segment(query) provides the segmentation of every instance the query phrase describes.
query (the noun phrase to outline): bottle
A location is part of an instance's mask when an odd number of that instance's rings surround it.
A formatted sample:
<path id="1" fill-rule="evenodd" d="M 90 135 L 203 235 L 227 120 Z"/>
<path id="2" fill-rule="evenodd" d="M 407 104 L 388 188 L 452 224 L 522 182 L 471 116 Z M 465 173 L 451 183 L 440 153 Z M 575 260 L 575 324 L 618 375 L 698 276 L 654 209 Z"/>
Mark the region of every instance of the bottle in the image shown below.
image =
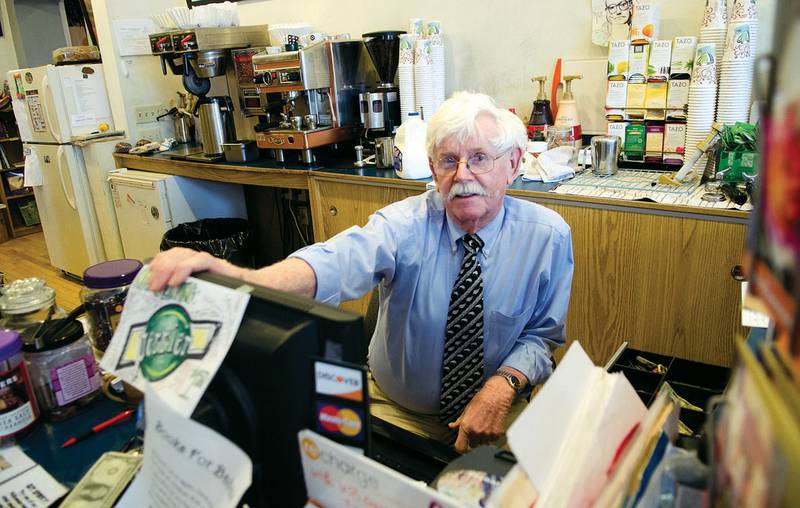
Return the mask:
<path id="1" fill-rule="evenodd" d="M 559 127 L 571 127 L 577 148 L 582 147 L 581 136 L 581 125 L 579 112 L 576 101 L 571 89 L 571 82 L 576 79 L 582 79 L 582 75 L 568 75 L 563 77 L 565 84 L 565 90 L 562 98 L 559 102 L 558 112 L 555 121 L 555 125 Z"/>
<path id="2" fill-rule="evenodd" d="M 409 112 L 406 121 L 397 129 L 393 151 L 395 172 L 400 178 L 409 179 L 420 179 L 432 177 L 427 155 L 425 143 L 427 134 L 427 125 L 420 117 L 419 112 Z"/>
<path id="3" fill-rule="evenodd" d="M 536 131 L 544 134 L 548 126 L 554 125 L 554 121 L 550 102 L 546 97 L 544 86 L 546 80 L 546 76 L 536 76 L 530 81 L 539 83 L 539 89 L 537 97 L 534 102 L 528 126 L 528 135 L 529 139 L 534 140 Z"/>

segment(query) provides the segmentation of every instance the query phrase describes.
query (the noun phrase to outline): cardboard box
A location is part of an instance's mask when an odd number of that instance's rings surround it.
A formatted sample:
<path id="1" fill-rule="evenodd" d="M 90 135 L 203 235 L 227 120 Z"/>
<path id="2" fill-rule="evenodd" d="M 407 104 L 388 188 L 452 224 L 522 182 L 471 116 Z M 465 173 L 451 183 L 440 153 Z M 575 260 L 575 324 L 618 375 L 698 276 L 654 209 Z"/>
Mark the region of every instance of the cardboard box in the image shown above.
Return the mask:
<path id="1" fill-rule="evenodd" d="M 665 131 L 663 145 L 663 151 L 666 153 L 679 153 L 681 154 L 685 152 L 685 144 L 686 124 L 680 123 L 667 123 L 665 126 Z"/>
<path id="2" fill-rule="evenodd" d="M 629 122 L 609 122 L 607 126 L 607 134 L 611 136 L 618 136 L 621 140 L 620 146 L 625 147 L 626 132 L 627 126 L 630 125 Z"/>
<path id="3" fill-rule="evenodd" d="M 647 84 L 645 83 L 628 83 L 627 87 L 626 102 L 626 108 L 645 108 Z"/>
<path id="4" fill-rule="evenodd" d="M 646 85 L 646 90 L 645 107 L 648 109 L 665 109 L 667 106 L 667 88 L 668 90 L 667 81 L 661 82 L 648 82 Z"/>
<path id="5" fill-rule="evenodd" d="M 629 72 L 628 79 L 633 82 L 642 83 L 646 81 L 650 52 L 650 44 L 632 44 L 630 47 L 628 60 Z"/>
<path id="6" fill-rule="evenodd" d="M 606 108 L 625 108 L 627 103 L 627 88 L 628 84 L 627 81 L 608 81 L 607 87 Z"/>
<path id="7" fill-rule="evenodd" d="M 611 80 L 627 80 L 629 73 L 629 67 L 628 63 L 630 42 L 631 41 L 627 40 L 613 40 L 609 42 L 608 69 L 608 78 Z"/>
<path id="8" fill-rule="evenodd" d="M 690 81 L 689 79 L 671 79 L 668 83 L 668 88 L 667 109 L 685 109 L 688 104 Z"/>
<path id="9" fill-rule="evenodd" d="M 672 40 L 656 40 L 651 45 L 651 51 L 648 66 L 648 79 L 666 81 L 670 75 L 670 70 L 672 50 Z"/>
<path id="10" fill-rule="evenodd" d="M 657 153 L 660 157 L 663 152 L 664 134 L 664 125 L 646 125 L 645 151 L 649 154 L 653 154 Z"/>
<path id="11" fill-rule="evenodd" d="M 645 141 L 645 136 L 646 132 L 645 125 L 641 124 L 635 124 L 631 123 L 626 128 L 626 132 L 624 150 L 627 158 L 631 158 L 633 160 L 640 160 L 644 157 Z"/>
<path id="12" fill-rule="evenodd" d="M 658 38 L 660 19 L 660 7 L 656 2 L 658 0 L 634 0 L 631 24 L 630 37 L 632 44 L 649 43 Z"/>
<path id="13" fill-rule="evenodd" d="M 690 77 L 693 66 L 697 41 L 697 37 L 677 37 L 674 39 L 670 69 L 671 77 Z"/>

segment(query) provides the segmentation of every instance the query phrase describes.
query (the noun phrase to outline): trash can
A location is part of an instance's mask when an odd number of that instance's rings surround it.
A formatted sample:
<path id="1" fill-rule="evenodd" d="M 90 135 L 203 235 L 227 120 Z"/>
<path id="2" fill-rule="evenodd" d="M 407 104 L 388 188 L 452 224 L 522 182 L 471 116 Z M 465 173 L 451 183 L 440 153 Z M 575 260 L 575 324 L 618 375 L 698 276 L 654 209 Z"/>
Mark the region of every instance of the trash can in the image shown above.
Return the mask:
<path id="1" fill-rule="evenodd" d="M 253 267 L 253 251 L 250 240 L 250 233 L 248 221 L 244 219 L 232 218 L 211 218 L 188 223 L 181 224 L 165 233 L 159 246 L 162 251 L 175 247 L 183 247 L 209 253 L 239 266 Z"/>

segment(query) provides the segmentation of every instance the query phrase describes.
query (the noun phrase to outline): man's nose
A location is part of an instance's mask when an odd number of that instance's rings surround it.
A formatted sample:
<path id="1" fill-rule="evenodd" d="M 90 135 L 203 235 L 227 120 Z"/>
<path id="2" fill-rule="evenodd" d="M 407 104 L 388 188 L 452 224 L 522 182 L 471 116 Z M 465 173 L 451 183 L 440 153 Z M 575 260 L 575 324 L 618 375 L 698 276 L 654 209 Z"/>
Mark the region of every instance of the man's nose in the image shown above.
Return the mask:
<path id="1" fill-rule="evenodd" d="M 465 180 L 471 180 L 474 176 L 472 172 L 468 168 L 468 162 L 465 160 L 458 160 L 456 171 L 454 177 L 456 181 Z"/>

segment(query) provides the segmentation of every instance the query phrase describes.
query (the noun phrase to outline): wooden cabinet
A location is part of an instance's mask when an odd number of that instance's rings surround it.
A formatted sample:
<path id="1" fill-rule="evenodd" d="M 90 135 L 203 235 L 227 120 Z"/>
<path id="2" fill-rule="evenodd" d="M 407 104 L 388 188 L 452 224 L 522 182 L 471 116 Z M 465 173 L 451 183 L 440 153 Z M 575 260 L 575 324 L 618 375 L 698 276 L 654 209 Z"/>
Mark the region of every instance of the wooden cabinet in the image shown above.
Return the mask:
<path id="1" fill-rule="evenodd" d="M 539 199 L 522 196 L 539 202 L 561 214 L 572 229 L 575 268 L 567 327 L 568 341 L 579 340 L 596 364 L 603 364 L 622 341 L 628 341 L 631 347 L 715 364 L 730 365 L 734 359 L 734 336 L 743 330 L 739 325 L 740 285 L 731 276 L 731 269 L 740 262 L 746 231 L 744 220 L 624 206 L 589 206 L 573 200 Z M 329 177 L 311 176 L 310 185 L 315 240 L 322 241 L 351 226 L 365 224 L 370 214 L 389 203 L 423 192 L 421 184 L 397 185 L 396 180 L 386 184 L 339 180 Z M 349 310 L 365 313 L 368 296 L 341 305 Z"/>
<path id="2" fill-rule="evenodd" d="M 354 225 L 364 225 L 371 214 L 390 203 L 424 192 L 424 186 L 417 185 L 409 186 L 393 186 L 364 183 L 345 182 L 313 177 L 309 186 L 315 241 L 323 241 Z M 365 313 L 369 301 L 370 293 L 360 299 L 342 303 L 341 307 L 361 314 Z"/>
<path id="3" fill-rule="evenodd" d="M 6 112 L 0 115 L 0 204 L 7 205 L 0 211 L 4 216 L 9 238 L 13 238 L 41 231 L 36 204 L 32 187 L 22 187 L 22 175 L 24 171 L 24 164 L 23 145 L 18 135 L 15 120 L 13 113 Z"/>

